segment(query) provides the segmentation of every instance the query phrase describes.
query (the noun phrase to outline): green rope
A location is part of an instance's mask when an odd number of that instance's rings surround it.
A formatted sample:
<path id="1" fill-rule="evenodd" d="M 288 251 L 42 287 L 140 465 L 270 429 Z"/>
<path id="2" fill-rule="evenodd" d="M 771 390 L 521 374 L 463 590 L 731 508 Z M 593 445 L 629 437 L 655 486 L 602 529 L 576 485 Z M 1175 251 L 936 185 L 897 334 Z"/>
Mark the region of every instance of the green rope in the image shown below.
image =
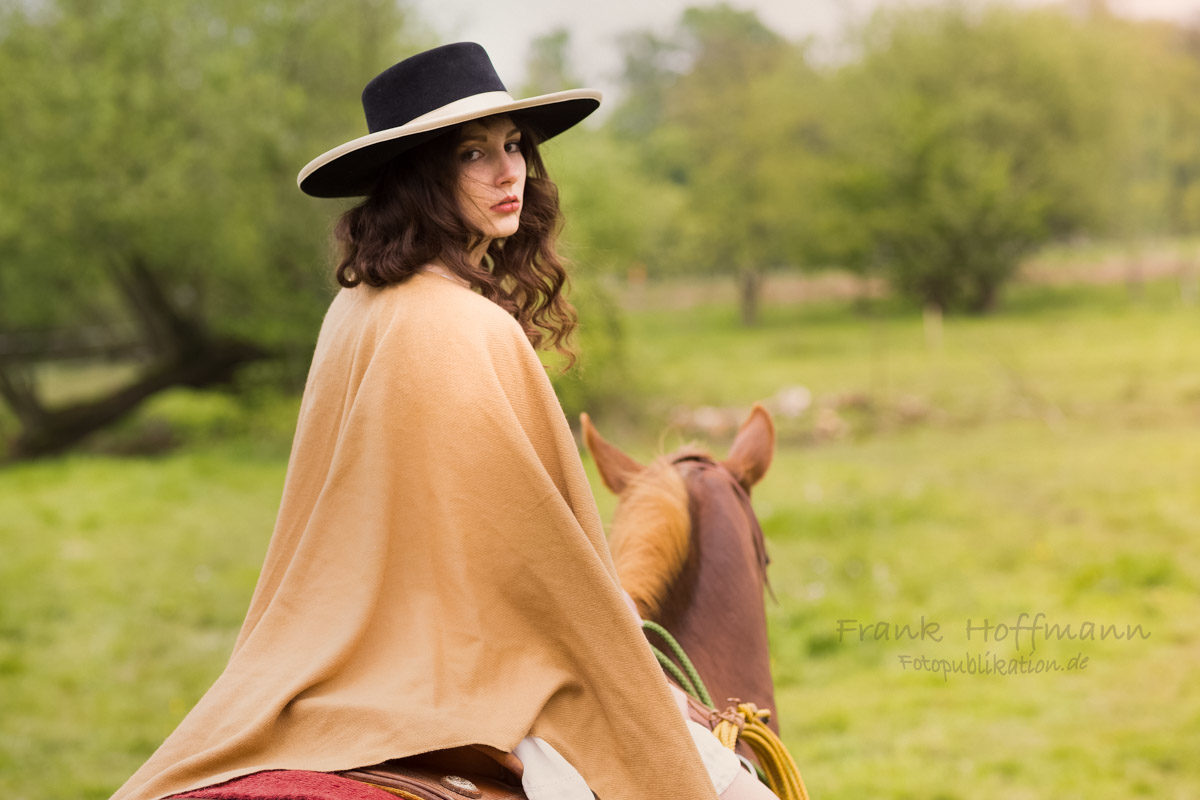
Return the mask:
<path id="1" fill-rule="evenodd" d="M 653 644 L 649 645 L 657 660 L 661 666 L 689 695 L 696 696 L 696 689 L 686 674 L 674 663 L 670 659 L 665 653 Z"/>
<path id="2" fill-rule="evenodd" d="M 650 621 L 642 620 L 643 631 L 654 633 L 665 642 L 682 666 L 676 665 L 666 653 L 652 643 L 649 643 L 656 659 L 665 671 L 682 687 L 684 691 L 710 708 L 715 708 L 710 695 L 698 672 L 682 647 L 671 633 L 659 624 Z M 769 785 L 765 771 L 760 765 L 738 755 L 740 761 L 752 768 L 759 781 L 765 785 Z"/>
<path id="3" fill-rule="evenodd" d="M 651 647 L 655 654 L 656 658 L 663 667 L 681 686 L 689 694 L 710 708 L 714 708 L 711 697 L 698 672 L 677 640 L 662 626 L 652 621 L 642 620 L 643 631 L 653 632 L 665 642 L 679 663 L 678 667 L 665 653 L 651 643 Z"/>

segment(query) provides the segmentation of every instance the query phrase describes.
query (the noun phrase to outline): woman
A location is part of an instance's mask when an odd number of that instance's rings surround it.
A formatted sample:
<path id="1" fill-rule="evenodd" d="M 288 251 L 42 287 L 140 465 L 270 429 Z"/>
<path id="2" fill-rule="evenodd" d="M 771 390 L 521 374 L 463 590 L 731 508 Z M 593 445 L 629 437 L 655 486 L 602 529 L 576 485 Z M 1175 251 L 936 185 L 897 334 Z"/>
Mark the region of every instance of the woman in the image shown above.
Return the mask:
<path id="1" fill-rule="evenodd" d="M 579 89 L 515 102 L 505 91 L 482 47 L 464 43 L 437 48 L 398 63 L 368 84 L 362 98 L 371 133 L 319 156 L 299 174 L 300 189 L 319 197 L 368 195 L 339 223 L 341 289 L 324 320 L 306 387 L 276 527 L 249 611 L 225 672 L 156 754 L 115 795 L 116 800 L 146 800 L 171 796 L 239 797 L 248 775 L 304 776 L 348 770 L 419 753 L 477 746 L 508 759 L 515 750 L 552 796 L 567 796 L 580 779 L 602 799 L 714 797 L 713 783 L 619 588 L 573 438 L 531 344 L 560 347 L 573 326 L 573 311 L 561 293 L 566 276 L 552 246 L 558 221 L 557 195 L 542 168 L 535 144 L 577 123 L 598 106 L 599 94 Z"/>

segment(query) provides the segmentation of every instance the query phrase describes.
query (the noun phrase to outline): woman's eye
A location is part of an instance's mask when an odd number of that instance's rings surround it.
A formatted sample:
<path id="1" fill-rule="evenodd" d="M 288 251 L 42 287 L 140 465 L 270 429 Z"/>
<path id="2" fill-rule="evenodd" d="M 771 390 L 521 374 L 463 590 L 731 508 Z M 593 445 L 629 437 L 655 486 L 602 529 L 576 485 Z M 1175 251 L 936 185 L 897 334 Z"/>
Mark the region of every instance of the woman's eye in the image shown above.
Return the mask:
<path id="1" fill-rule="evenodd" d="M 514 140 L 506 143 L 505 148 L 506 152 L 513 154 L 520 152 L 520 140 Z"/>
<path id="2" fill-rule="evenodd" d="M 460 155 L 460 159 L 464 162 L 468 162 L 478 160 L 483 154 L 481 150 L 475 149 L 469 149 L 463 151 Z"/>

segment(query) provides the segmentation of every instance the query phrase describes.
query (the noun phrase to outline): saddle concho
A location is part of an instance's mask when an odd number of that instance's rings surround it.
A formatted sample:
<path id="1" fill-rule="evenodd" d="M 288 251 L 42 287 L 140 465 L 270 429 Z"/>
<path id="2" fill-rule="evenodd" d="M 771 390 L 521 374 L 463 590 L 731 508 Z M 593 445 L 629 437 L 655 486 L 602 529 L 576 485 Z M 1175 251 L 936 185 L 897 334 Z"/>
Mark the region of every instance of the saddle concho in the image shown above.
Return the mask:
<path id="1" fill-rule="evenodd" d="M 372 785 L 408 800 L 528 800 L 520 784 L 520 777 L 496 762 L 468 748 L 457 748 L 452 750 L 438 751 L 407 758 L 390 760 L 377 765 L 339 772 L 341 776 Z"/>

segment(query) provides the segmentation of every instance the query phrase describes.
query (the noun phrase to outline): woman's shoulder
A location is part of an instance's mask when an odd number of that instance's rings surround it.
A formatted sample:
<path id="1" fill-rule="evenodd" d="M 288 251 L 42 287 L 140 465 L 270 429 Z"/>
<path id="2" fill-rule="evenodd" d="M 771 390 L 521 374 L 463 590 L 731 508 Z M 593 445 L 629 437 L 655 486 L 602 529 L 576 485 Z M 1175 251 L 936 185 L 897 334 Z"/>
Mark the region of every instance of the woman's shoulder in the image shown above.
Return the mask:
<path id="1" fill-rule="evenodd" d="M 520 324 L 506 310 L 478 293 L 439 275 L 418 273 L 405 282 L 382 288 L 362 286 L 341 290 L 331 307 L 327 325 L 331 317 L 359 330 L 381 347 L 386 347 L 389 342 L 410 346 L 416 342 L 451 349 L 490 349 L 496 346 L 530 348 Z"/>
<path id="2" fill-rule="evenodd" d="M 352 316 L 361 321 L 372 321 L 386 323 L 400 321 L 431 325 L 437 330 L 449 333 L 456 330 L 471 331 L 492 326 L 520 328 L 515 319 L 502 308 L 476 292 L 448 279 L 433 274 L 417 273 L 404 282 L 380 288 L 363 285 L 341 289 L 334 301 L 330 312 Z"/>

